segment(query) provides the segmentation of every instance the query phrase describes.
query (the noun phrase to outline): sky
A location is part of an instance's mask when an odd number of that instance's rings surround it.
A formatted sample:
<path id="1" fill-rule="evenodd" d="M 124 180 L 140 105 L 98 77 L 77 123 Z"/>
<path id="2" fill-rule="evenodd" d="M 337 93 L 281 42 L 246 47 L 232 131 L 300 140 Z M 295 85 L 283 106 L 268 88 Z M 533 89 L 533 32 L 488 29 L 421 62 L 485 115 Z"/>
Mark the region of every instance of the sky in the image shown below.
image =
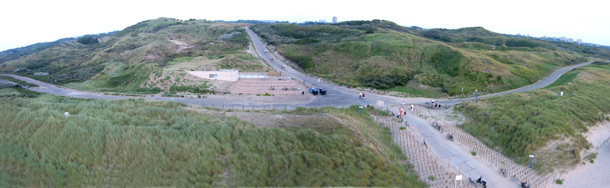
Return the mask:
<path id="1" fill-rule="evenodd" d="M 604 1 L 598 0 L 563 1 L 523 0 L 501 1 L 477 0 L 439 0 L 351 1 L 330 1 L 326 0 L 290 1 L 261 0 L 253 1 L 231 0 L 232 1 L 212 0 L 186 1 L 182 0 L 162 1 L 151 0 L 145 1 L 126 0 L 84 1 L 58 0 L 20 0 L 0 2 L 0 19 L 3 26 L 0 30 L 0 51 L 29 45 L 40 42 L 50 42 L 62 38 L 121 30 L 140 21 L 165 17 L 187 20 L 191 18 L 213 20 L 276 20 L 296 22 L 325 20 L 330 23 L 333 16 L 338 16 L 338 21 L 383 19 L 391 21 L 403 26 L 417 26 L 425 28 L 442 28 L 455 29 L 465 27 L 480 26 L 494 32 L 509 34 L 528 34 L 535 37 L 550 36 L 581 39 L 585 42 L 606 45 L 610 45 L 610 14 Z"/>

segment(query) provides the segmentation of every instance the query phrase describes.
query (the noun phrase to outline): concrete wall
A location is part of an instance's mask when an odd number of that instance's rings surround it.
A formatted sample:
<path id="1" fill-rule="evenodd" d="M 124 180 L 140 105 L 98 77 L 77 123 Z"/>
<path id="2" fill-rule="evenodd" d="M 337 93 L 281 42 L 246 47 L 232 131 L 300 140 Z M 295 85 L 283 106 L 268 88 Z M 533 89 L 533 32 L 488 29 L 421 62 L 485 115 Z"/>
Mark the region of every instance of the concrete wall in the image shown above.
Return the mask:
<path id="1" fill-rule="evenodd" d="M 236 70 L 232 71 L 184 71 L 194 76 L 207 79 L 216 80 L 233 81 L 237 81 L 239 78 L 239 72 Z M 217 76 L 215 77 L 211 77 L 215 75 Z"/>

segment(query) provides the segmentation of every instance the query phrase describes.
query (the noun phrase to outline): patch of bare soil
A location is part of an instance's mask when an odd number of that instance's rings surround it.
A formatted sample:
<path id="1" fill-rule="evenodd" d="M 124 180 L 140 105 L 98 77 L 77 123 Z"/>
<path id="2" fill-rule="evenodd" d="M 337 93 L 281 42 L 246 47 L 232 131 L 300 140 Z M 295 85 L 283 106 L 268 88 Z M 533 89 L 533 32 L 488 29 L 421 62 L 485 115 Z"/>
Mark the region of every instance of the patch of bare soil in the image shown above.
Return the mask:
<path id="1" fill-rule="evenodd" d="M 169 91 L 170 86 L 193 86 L 203 88 L 207 88 L 223 92 L 229 90 L 233 82 L 218 80 L 211 80 L 192 76 L 184 71 L 213 71 L 217 70 L 216 65 L 220 60 L 211 60 L 204 57 L 197 57 L 189 61 L 172 65 L 160 72 L 154 72 L 149 75 L 149 79 L 139 87 L 152 88 L 157 87 L 164 91 Z"/>
<path id="2" fill-rule="evenodd" d="M 187 49 L 192 48 L 195 46 L 188 43 L 176 40 L 170 40 L 175 46 L 176 44 L 177 49 L 173 52 L 175 53 L 179 53 Z"/>

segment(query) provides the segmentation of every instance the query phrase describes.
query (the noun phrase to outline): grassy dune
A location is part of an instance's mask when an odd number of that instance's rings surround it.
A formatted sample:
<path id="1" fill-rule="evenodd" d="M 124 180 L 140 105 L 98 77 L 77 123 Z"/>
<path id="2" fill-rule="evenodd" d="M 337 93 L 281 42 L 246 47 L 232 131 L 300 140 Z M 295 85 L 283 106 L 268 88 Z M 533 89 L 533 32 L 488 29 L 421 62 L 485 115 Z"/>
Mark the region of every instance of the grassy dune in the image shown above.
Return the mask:
<path id="1" fill-rule="evenodd" d="M 201 114 L 188 110 L 181 104 L 169 102 L 155 102 L 143 100 L 85 100 L 44 95 L 36 99 L 2 98 L 0 106 L 0 139 L 0 187 L 81 187 L 86 186 L 135 187 L 158 186 L 193 187 L 230 186 L 393 186 L 426 187 L 425 183 L 419 181 L 408 164 L 403 164 L 404 157 L 398 147 L 392 143 L 389 132 L 377 126 L 366 112 L 360 116 L 356 107 L 348 109 L 325 108 L 321 109 L 299 109 L 290 113 L 309 114 L 329 113 L 352 126 L 322 127 L 261 128 L 237 118 L 218 115 Z M 63 112 L 69 112 L 70 116 L 64 116 Z"/>
<path id="2" fill-rule="evenodd" d="M 606 114 L 610 113 L 610 102 L 607 98 L 607 94 L 610 93 L 610 65 L 591 65 L 576 69 L 565 74 L 549 87 L 535 91 L 482 99 L 479 103 L 463 103 L 457 109 L 466 115 L 468 121 L 461 126 L 465 130 L 476 136 L 488 145 L 501 151 L 508 156 L 523 164 L 527 164 L 529 160 L 528 155 L 537 153 L 535 167 L 541 172 L 549 172 L 556 168 L 563 168 L 579 163 L 582 158 L 582 153 L 588 153 L 590 145 L 581 134 L 588 131 L 588 127 L 594 125 L 598 122 L 607 120 Z M 564 96 L 559 96 L 560 92 L 564 92 Z"/>
<path id="3" fill-rule="evenodd" d="M 248 45 L 249 39 L 243 28 L 244 24 L 238 24 L 216 23 L 203 20 L 192 20 L 184 21 L 168 18 L 159 18 L 138 23 L 123 30 L 113 35 L 92 35 L 98 43 L 83 44 L 75 41 L 64 42 L 38 51 L 33 51 L 16 60 L 7 60 L 0 62 L 0 72 L 13 73 L 31 77 L 47 82 L 62 84 L 77 89 L 102 92 L 149 93 L 157 93 L 170 87 L 162 88 L 151 87 L 143 85 L 153 72 L 163 72 L 172 62 L 178 62 L 180 58 L 186 58 L 203 57 L 213 59 L 224 57 L 237 59 L 229 62 L 253 62 L 252 57 L 247 57 L 245 51 Z M 188 43 L 189 47 L 178 52 L 178 47 L 172 40 Z M 241 33 L 229 38 L 218 39 L 221 36 L 236 32 Z M 34 75 L 39 72 L 48 73 L 48 76 Z M 229 63 L 227 67 L 233 67 Z"/>
<path id="4" fill-rule="evenodd" d="M 580 54 L 561 50 L 550 43 L 527 38 L 510 37 L 488 31 L 479 27 L 459 29 L 455 30 L 439 29 L 426 30 L 402 27 L 388 21 L 373 20 L 375 21 L 353 21 L 327 25 L 300 26 L 289 24 L 258 24 L 252 27 L 268 44 L 275 45 L 282 55 L 295 62 L 307 72 L 332 80 L 340 84 L 387 89 L 405 85 L 410 80 L 414 79 L 425 85 L 441 88 L 443 92 L 449 95 L 456 95 L 464 93 L 470 93 L 476 89 L 487 92 L 496 92 L 521 87 L 535 82 L 550 72 L 554 68 L 586 61 Z M 414 94 L 428 92 L 410 89 L 406 89 L 397 89 Z"/>

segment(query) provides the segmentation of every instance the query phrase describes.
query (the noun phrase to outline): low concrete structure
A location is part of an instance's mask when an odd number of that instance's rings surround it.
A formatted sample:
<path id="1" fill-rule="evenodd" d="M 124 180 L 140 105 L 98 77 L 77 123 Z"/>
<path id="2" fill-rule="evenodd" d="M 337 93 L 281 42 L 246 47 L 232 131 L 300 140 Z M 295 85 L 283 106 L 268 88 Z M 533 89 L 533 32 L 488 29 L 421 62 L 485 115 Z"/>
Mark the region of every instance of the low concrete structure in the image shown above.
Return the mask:
<path id="1" fill-rule="evenodd" d="M 216 80 L 233 81 L 237 81 L 239 78 L 239 74 L 238 70 L 222 70 L 218 71 L 184 71 L 194 76 L 207 79 Z"/>

